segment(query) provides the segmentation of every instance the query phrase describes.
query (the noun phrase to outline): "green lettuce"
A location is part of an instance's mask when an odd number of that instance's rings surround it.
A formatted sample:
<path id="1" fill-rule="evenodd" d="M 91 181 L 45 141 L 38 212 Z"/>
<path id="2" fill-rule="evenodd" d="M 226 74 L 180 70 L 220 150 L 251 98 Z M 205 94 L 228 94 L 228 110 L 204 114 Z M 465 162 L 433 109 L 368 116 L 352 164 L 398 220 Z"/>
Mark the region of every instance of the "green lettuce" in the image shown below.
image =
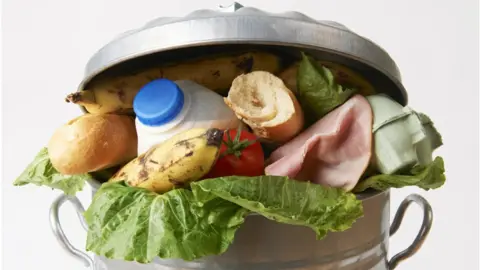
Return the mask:
<path id="1" fill-rule="evenodd" d="M 194 260 L 205 256 L 223 254 L 234 240 L 235 231 L 243 224 L 247 214 L 255 212 L 273 220 L 283 223 L 307 226 L 315 231 L 319 239 L 325 236 L 328 231 L 342 231 L 351 227 L 355 220 L 363 215 L 362 203 L 354 195 L 335 188 L 327 188 L 317 185 L 293 180 L 283 177 L 266 176 L 262 177 L 241 177 L 231 176 L 200 181 L 192 184 L 190 189 L 176 189 L 160 195 L 140 188 L 130 187 L 123 183 L 105 183 L 96 193 L 90 206 L 84 215 L 89 228 L 87 239 L 87 250 L 109 258 L 149 263 L 156 257 L 173 259 Z"/>
<path id="2" fill-rule="evenodd" d="M 303 108 L 306 112 L 305 115 L 315 116 L 315 118 L 308 121 L 314 121 L 321 118 L 337 107 L 341 105 L 356 92 L 351 89 L 345 89 L 340 85 L 335 82 L 334 77 L 331 71 L 303 53 L 302 54 L 302 60 L 299 66 L 297 76 L 297 97 Z"/>
<path id="3" fill-rule="evenodd" d="M 325 187 L 317 184 L 292 180 L 286 177 L 273 176 L 251 177 L 243 177 L 233 176 L 205 180 L 191 184 L 191 188 L 198 202 L 204 203 L 219 197 L 228 201 L 232 202 L 272 220 L 282 223 L 305 226 L 309 227 L 315 231 L 318 239 L 322 238 L 330 231 L 343 231 L 351 227 L 354 222 L 363 215 L 363 209 L 361 201 L 357 200 L 355 195 L 336 188 Z"/>
<path id="4" fill-rule="evenodd" d="M 417 165 L 412 168 L 409 174 L 399 175 L 389 175 L 383 174 L 372 176 L 358 183 L 352 191 L 357 193 L 364 191 L 369 188 L 382 191 L 391 188 L 400 188 L 408 186 L 417 186 L 425 190 L 435 189 L 441 187 L 446 181 L 444 165 L 444 160 L 440 157 L 436 157 L 433 162 L 426 166 Z"/>
<path id="5" fill-rule="evenodd" d="M 68 195 L 73 195 L 77 192 L 82 190 L 87 180 L 92 178 L 89 174 L 71 175 L 64 175 L 58 172 L 53 166 L 49 158 L 47 148 L 42 148 L 34 159 L 14 182 L 14 186 L 21 186 L 29 184 L 34 184 L 40 186 L 46 186 L 55 189 L 61 190 Z"/>
<path id="6" fill-rule="evenodd" d="M 225 252 L 234 239 L 234 233 L 244 221 L 244 217 L 248 211 L 237 205 L 219 198 L 213 199 L 202 205 L 197 204 L 191 190 L 183 189 L 177 189 L 160 195 L 144 189 L 127 186 L 123 183 L 105 183 L 96 193 L 91 204 L 84 215 L 89 228 L 87 236 L 87 250 L 108 258 L 149 263 L 156 257 L 167 258 L 180 258 L 188 261 L 209 255 L 216 255 Z"/>

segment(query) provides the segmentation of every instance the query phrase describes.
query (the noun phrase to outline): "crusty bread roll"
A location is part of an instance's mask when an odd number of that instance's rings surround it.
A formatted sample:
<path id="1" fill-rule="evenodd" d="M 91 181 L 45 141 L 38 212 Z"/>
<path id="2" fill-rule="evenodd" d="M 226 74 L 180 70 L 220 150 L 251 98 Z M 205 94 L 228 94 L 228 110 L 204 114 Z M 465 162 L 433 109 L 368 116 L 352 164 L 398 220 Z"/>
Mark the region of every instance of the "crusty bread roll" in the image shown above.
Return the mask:
<path id="1" fill-rule="evenodd" d="M 70 121 L 56 130 L 48 143 L 48 150 L 50 159 L 54 168 L 63 174 L 69 175 L 86 173 L 96 171 L 107 168 L 127 162 L 137 156 L 137 138 L 134 121 L 132 117 L 121 115 L 108 114 L 98 115 L 86 114 Z"/>
<path id="2" fill-rule="evenodd" d="M 304 125 L 304 117 L 303 112 L 295 96 L 284 84 L 282 80 L 269 72 L 261 71 L 255 71 L 250 73 L 238 76 L 233 82 L 227 97 L 224 99 L 226 104 L 236 113 L 237 117 L 243 120 L 246 124 L 250 126 L 256 135 L 260 137 L 274 142 L 281 143 L 288 141 L 301 131 Z"/>

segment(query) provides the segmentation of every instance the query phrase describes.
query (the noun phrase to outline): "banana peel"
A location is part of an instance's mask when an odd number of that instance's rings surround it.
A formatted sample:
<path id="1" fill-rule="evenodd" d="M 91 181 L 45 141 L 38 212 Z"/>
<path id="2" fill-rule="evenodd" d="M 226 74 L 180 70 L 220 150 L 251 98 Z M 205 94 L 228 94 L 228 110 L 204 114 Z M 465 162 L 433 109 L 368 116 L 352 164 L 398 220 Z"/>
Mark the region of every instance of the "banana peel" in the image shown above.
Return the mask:
<path id="1" fill-rule="evenodd" d="M 219 151 L 223 138 L 223 131 L 213 128 L 208 129 L 196 128 L 185 131 L 174 136 L 166 141 L 154 146 L 127 164 L 112 177 L 108 182 L 114 182 L 125 181 L 128 185 L 147 189 L 159 193 L 163 193 L 173 189 L 187 187 L 190 182 L 199 180 L 208 173 L 215 163 L 219 155 Z"/>
<path id="2" fill-rule="evenodd" d="M 85 90 L 69 94 L 64 101 L 85 107 L 86 111 L 92 114 L 104 114 L 108 113 L 127 114 L 133 114 L 133 101 L 135 96 L 141 87 L 155 79 L 164 78 L 172 80 L 191 80 L 212 90 L 222 95 L 226 94 L 233 80 L 239 75 L 258 70 L 267 71 L 275 74 L 279 72 L 281 68 L 281 59 L 277 55 L 267 52 L 256 51 L 239 54 L 219 55 L 215 57 L 202 59 L 166 66 L 155 67 L 144 70 L 132 75 L 121 76 L 106 78 L 90 83 L 89 88 Z"/>

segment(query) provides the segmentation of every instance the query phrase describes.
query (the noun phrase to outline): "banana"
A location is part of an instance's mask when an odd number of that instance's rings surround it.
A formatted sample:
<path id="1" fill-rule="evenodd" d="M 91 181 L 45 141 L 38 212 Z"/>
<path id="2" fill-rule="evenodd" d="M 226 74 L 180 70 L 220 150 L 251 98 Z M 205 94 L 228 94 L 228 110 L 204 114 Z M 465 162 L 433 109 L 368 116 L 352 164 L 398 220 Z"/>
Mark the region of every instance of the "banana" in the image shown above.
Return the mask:
<path id="1" fill-rule="evenodd" d="M 281 66 L 281 62 L 279 57 L 274 54 L 265 52 L 250 52 L 246 53 L 229 55 L 218 55 L 212 58 L 202 59 L 166 66 L 150 68 L 131 75 L 104 78 L 90 83 L 88 89 L 70 94 L 66 97 L 65 101 L 84 106 L 87 111 L 92 114 L 103 114 L 108 113 L 129 114 L 133 113 L 133 100 L 136 94 L 142 86 L 153 80 L 160 78 L 166 78 L 172 80 L 191 80 L 208 88 L 220 94 L 225 95 L 234 79 L 239 75 L 252 71 L 259 70 L 268 71 L 272 73 L 279 73 Z"/>
<path id="2" fill-rule="evenodd" d="M 185 131 L 174 136 L 168 140 L 152 147 L 146 152 L 140 155 L 120 169 L 108 182 L 112 182 L 125 181 L 128 185 L 147 189 L 159 193 L 163 193 L 175 188 L 187 187 L 190 182 L 198 180 L 202 177 L 207 174 L 218 158 L 220 145 L 221 145 L 223 136 L 223 131 L 213 128 L 208 129 L 198 128 Z"/>
<path id="3" fill-rule="evenodd" d="M 346 67 L 339 64 L 334 63 L 325 61 L 319 61 L 317 62 L 330 69 L 337 83 L 343 86 L 353 88 L 357 90 L 360 95 L 366 96 L 371 95 L 376 93 L 372 85 L 360 75 L 352 70 Z M 282 72 L 279 76 L 284 82 L 287 87 L 288 88 L 295 93 L 297 92 L 297 82 L 296 80 L 299 61 Z"/>

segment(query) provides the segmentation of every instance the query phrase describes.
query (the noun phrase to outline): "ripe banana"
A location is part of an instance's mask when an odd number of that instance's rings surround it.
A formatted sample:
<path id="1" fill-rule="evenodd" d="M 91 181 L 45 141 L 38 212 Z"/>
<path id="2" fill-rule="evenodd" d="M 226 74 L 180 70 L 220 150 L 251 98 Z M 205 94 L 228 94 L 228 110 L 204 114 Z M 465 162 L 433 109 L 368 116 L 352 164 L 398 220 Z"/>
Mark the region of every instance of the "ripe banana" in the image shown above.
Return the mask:
<path id="1" fill-rule="evenodd" d="M 220 145 L 221 145 L 223 136 L 223 131 L 213 128 L 208 129 L 198 128 L 194 128 L 178 134 L 166 141 L 154 146 L 127 164 L 112 177 L 109 182 L 125 181 L 128 185 L 147 189 L 159 193 L 163 193 L 175 188 L 187 187 L 190 182 L 198 180 L 206 174 L 207 174 L 218 158 Z"/>
<path id="2" fill-rule="evenodd" d="M 360 75 L 352 70 L 346 67 L 339 64 L 334 63 L 325 61 L 319 61 L 317 62 L 328 68 L 332 72 L 335 79 L 337 83 L 343 86 L 356 89 L 358 93 L 364 96 L 375 94 L 375 91 L 372 85 Z M 287 87 L 288 88 L 295 93 L 297 92 L 297 81 L 296 81 L 299 62 L 298 62 L 293 65 L 282 72 L 279 76 L 284 82 Z"/>
<path id="3" fill-rule="evenodd" d="M 87 111 L 93 114 L 116 113 L 133 113 L 133 100 L 136 94 L 142 86 L 153 80 L 160 78 L 166 78 L 172 80 L 191 80 L 223 95 L 227 92 L 233 80 L 239 75 L 252 71 L 259 70 L 268 71 L 272 73 L 279 73 L 281 66 L 280 58 L 272 53 L 262 52 L 250 52 L 246 53 L 229 55 L 219 55 L 212 58 L 202 59 L 166 66 L 150 68 L 131 75 L 100 79 L 100 80 L 92 82 L 86 90 L 70 94 L 66 97 L 66 101 L 79 105 L 84 106 Z"/>

